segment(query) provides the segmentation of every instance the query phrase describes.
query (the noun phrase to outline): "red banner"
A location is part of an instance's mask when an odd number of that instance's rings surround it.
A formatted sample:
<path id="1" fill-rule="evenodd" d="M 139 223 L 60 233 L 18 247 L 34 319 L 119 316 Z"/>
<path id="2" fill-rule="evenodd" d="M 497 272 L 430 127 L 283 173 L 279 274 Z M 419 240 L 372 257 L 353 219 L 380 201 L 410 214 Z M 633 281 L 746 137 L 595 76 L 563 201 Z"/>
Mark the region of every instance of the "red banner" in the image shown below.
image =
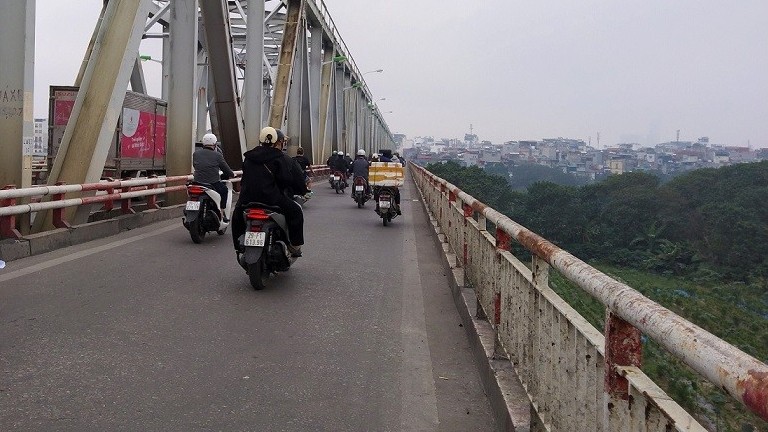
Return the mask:
<path id="1" fill-rule="evenodd" d="M 77 93 L 77 91 L 56 91 L 54 97 L 54 119 L 53 126 L 66 126 L 74 106 Z"/>
<path id="2" fill-rule="evenodd" d="M 152 159 L 155 157 L 163 157 L 165 153 L 165 141 L 166 117 L 146 112 L 141 112 L 133 109 L 123 108 L 121 140 L 121 157 L 126 158 L 131 158 Z"/>
<path id="3" fill-rule="evenodd" d="M 155 115 L 155 157 L 162 160 L 166 153 L 166 140 L 167 120 L 166 116 L 162 115 Z"/>

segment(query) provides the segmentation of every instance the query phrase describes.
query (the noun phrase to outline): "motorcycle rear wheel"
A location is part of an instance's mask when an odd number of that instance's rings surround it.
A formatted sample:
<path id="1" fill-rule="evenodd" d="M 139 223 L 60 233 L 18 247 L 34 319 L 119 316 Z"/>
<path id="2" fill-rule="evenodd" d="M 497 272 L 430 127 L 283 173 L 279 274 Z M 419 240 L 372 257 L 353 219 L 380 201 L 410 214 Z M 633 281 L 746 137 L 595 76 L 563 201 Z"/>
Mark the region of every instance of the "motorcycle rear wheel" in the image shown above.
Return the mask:
<path id="1" fill-rule="evenodd" d="M 196 219 L 189 223 L 189 230 L 190 236 L 192 240 L 196 245 L 202 243 L 205 237 L 206 233 L 202 227 L 199 215 Z"/>
<path id="2" fill-rule="evenodd" d="M 255 263 L 250 264 L 247 271 L 251 285 L 256 290 L 261 290 L 265 288 L 265 280 L 267 275 L 264 274 L 264 267 L 263 256 Z"/>
<path id="3" fill-rule="evenodd" d="M 383 226 L 387 226 L 389 221 L 387 216 L 383 216 L 382 218 L 383 224 Z"/>
<path id="4" fill-rule="evenodd" d="M 335 190 L 336 194 L 342 193 L 341 192 L 341 191 L 339 183 L 336 183 L 335 186 Z"/>

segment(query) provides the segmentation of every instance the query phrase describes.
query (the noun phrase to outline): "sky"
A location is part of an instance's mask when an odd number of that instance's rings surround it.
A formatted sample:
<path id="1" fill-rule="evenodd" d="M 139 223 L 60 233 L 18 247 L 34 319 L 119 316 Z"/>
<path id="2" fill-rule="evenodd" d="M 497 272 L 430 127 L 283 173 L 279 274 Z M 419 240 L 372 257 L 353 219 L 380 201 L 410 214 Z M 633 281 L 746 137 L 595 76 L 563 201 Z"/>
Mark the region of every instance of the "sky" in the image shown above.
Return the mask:
<path id="1" fill-rule="evenodd" d="M 439 138 L 460 138 L 471 129 L 482 139 L 497 143 L 514 140 L 560 137 L 579 139 L 603 146 L 626 142 L 648 145 L 675 140 L 678 129 L 682 141 L 707 136 L 712 143 L 768 148 L 768 3 L 764 0 L 619 0 L 543 0 L 537 1 L 505 0 L 324 0 L 360 71 L 385 70 L 364 76 L 375 98 L 387 98 L 378 103 L 392 132 Z M 72 83 L 99 12 L 101 0 L 37 0 L 35 113 L 47 116 L 47 85 Z"/>

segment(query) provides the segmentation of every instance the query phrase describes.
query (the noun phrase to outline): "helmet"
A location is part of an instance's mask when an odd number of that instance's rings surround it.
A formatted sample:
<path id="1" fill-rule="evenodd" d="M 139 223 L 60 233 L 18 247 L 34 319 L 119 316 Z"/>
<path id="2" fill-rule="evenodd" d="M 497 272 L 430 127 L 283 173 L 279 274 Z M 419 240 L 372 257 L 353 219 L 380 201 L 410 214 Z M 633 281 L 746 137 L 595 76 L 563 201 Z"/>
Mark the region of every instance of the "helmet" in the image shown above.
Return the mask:
<path id="1" fill-rule="evenodd" d="M 347 151 L 346 156 L 350 156 L 352 155 L 348 152 Z"/>
<path id="2" fill-rule="evenodd" d="M 260 132 L 259 138 L 259 142 L 263 144 L 274 144 L 278 138 L 278 134 L 276 129 L 271 127 L 264 127 Z"/>
<path id="3" fill-rule="evenodd" d="M 298 147 L 296 150 L 297 155 L 303 155 L 304 153 L 303 149 L 302 147 Z"/>
<path id="4" fill-rule="evenodd" d="M 203 146 L 215 146 L 218 140 L 215 134 L 211 133 L 208 133 L 203 136 L 202 141 Z"/>
<path id="5" fill-rule="evenodd" d="M 261 144 L 274 144 L 278 141 L 285 138 L 285 136 L 281 130 L 270 127 L 264 127 L 260 133 L 259 140 Z"/>
<path id="6" fill-rule="evenodd" d="M 357 151 L 357 155 L 360 156 L 364 156 L 366 155 L 366 151 L 362 149 L 361 149 Z"/>
<path id="7" fill-rule="evenodd" d="M 340 156 L 343 156 L 344 154 L 344 152 L 340 150 L 336 153 Z"/>

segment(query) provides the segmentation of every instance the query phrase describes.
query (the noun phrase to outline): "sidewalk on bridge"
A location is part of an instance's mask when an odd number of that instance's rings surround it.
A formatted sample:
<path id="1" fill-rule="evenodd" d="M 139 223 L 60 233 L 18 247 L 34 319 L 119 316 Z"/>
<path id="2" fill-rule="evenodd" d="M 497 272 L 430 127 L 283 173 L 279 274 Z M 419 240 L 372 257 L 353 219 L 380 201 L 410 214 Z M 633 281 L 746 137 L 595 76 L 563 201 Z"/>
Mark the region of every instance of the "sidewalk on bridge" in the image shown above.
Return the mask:
<path id="1" fill-rule="evenodd" d="M 147 210 L 132 214 L 122 215 L 114 218 L 72 226 L 71 228 L 61 228 L 35 234 L 26 235 L 20 240 L 0 240 L 0 259 L 6 262 L 37 255 L 70 246 L 81 244 L 94 240 L 116 235 L 122 232 L 178 217 L 181 218 L 184 204 Z"/>
<path id="2" fill-rule="evenodd" d="M 449 245 L 436 220 L 431 213 L 421 195 L 420 200 L 434 230 L 432 236 L 438 248 L 443 250 L 442 259 L 445 268 L 449 275 L 454 302 L 463 322 L 466 333 L 471 345 L 483 384 L 491 405 L 499 430 L 505 431 L 524 432 L 531 430 L 535 417 L 532 413 L 532 406 L 526 391 L 516 373 L 511 361 L 496 352 L 495 332 L 487 320 L 477 318 L 477 299 L 473 288 L 465 286 L 464 270 L 460 267 L 457 256 Z"/>

